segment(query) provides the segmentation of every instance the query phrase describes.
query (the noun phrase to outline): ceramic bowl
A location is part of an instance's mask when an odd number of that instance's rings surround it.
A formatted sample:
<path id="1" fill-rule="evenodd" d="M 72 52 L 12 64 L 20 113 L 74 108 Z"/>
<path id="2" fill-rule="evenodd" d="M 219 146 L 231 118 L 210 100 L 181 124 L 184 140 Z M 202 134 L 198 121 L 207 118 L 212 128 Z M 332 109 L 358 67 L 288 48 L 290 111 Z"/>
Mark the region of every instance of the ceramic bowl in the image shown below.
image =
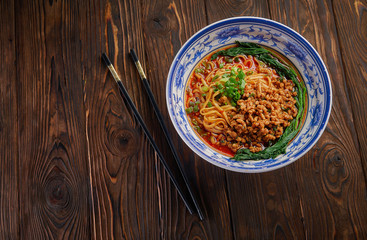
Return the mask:
<path id="1" fill-rule="evenodd" d="M 233 171 L 247 173 L 254 173 L 270 171 L 283 167 L 297 160 L 313 147 L 322 134 L 327 124 L 331 110 L 332 100 L 332 90 L 329 76 L 325 65 L 317 52 L 307 40 L 294 30 L 280 23 L 268 19 L 253 17 L 236 17 L 222 20 L 207 26 L 196 33 L 181 47 L 173 61 L 168 75 L 166 89 L 166 98 L 169 114 L 173 124 L 179 135 L 189 148 L 203 159 L 219 167 Z M 203 142 L 192 129 L 185 112 L 184 99 L 186 85 L 194 68 L 201 59 L 218 49 L 235 43 L 235 41 L 252 42 L 266 46 L 279 52 L 291 61 L 301 74 L 307 89 L 308 100 L 305 121 L 298 135 L 289 143 L 286 153 L 278 156 L 276 158 L 253 161 L 236 161 L 227 156 L 223 155 Z"/>

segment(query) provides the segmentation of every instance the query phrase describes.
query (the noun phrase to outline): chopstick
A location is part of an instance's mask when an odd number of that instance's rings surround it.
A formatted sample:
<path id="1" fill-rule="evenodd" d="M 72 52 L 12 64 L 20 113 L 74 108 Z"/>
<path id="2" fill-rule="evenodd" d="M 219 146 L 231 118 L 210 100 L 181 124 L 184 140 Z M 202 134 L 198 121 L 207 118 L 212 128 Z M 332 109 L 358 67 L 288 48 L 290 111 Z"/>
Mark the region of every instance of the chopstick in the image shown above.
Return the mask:
<path id="1" fill-rule="evenodd" d="M 200 220 L 203 220 L 204 218 L 203 214 L 196 198 L 192 191 L 188 180 L 183 170 L 183 168 L 177 152 L 173 144 L 172 138 L 171 138 L 167 128 L 165 124 L 161 113 L 159 109 L 154 96 L 152 92 L 146 76 L 138 58 L 133 48 L 132 50 L 131 48 L 130 53 L 132 58 L 138 71 L 146 91 L 149 97 L 151 104 L 152 104 L 157 118 L 163 131 L 169 146 L 178 166 L 187 188 L 190 194 L 191 198 L 192 199 L 196 209 Z"/>
<path id="2" fill-rule="evenodd" d="M 129 95 L 116 71 L 111 62 L 105 53 L 103 53 L 102 58 L 106 64 L 114 79 L 118 85 L 119 89 L 133 113 L 139 123 L 143 129 L 144 132 L 160 159 L 164 167 L 168 174 L 182 199 L 190 214 L 193 214 L 193 210 L 190 205 L 190 202 L 186 195 L 183 192 L 171 170 L 155 142 L 146 125 Z"/>

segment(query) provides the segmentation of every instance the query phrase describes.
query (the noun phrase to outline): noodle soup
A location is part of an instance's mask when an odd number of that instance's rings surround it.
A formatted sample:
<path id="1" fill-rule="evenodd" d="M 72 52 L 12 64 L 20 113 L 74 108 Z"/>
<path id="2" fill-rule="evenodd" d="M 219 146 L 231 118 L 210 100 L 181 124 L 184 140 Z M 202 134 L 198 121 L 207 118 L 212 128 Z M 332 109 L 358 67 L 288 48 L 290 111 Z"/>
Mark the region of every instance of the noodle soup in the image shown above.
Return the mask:
<path id="1" fill-rule="evenodd" d="M 188 118 L 195 131 L 206 143 L 220 152 L 237 160 L 252 160 L 273 158 L 280 154 L 284 153 L 287 145 L 295 136 L 299 130 L 302 123 L 306 98 L 306 91 L 300 76 L 286 59 L 277 53 L 253 43 L 241 43 L 237 42 L 237 46 L 231 46 L 211 54 L 200 61 L 193 71 L 186 86 L 185 101 L 185 107 Z"/>

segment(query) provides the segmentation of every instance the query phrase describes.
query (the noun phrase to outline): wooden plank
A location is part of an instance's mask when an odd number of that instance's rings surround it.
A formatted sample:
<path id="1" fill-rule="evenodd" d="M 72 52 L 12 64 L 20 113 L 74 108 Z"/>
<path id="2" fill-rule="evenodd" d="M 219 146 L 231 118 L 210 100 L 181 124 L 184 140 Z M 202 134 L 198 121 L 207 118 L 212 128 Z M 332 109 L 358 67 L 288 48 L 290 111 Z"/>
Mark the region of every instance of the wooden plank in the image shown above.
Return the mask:
<path id="1" fill-rule="evenodd" d="M 231 214 L 235 239 L 270 239 L 268 238 L 304 239 L 303 225 L 301 219 L 301 212 L 297 188 L 293 181 L 295 177 L 295 173 L 286 168 L 275 171 L 261 174 L 244 174 L 227 172 L 227 183 L 230 202 Z M 242 3 L 235 1 L 222 1 L 218 4 L 213 2 L 207 4 L 207 14 L 210 23 L 227 17 L 240 16 L 256 16 L 269 18 L 268 1 L 249 1 Z"/>
<path id="2" fill-rule="evenodd" d="M 13 2 L 8 3 L 4 1 L 0 1 L 0 57 L 1 61 L 0 68 L 0 210 L 0 239 L 19 239 L 19 216 L 18 193 L 18 132 L 17 103 L 16 63 L 15 44 L 15 27 L 14 4 Z"/>
<path id="3" fill-rule="evenodd" d="M 138 74 L 128 54 L 131 47 L 141 50 L 142 46 L 141 39 L 140 1 L 130 0 L 132 1 L 92 1 L 81 6 L 81 9 L 87 9 L 81 15 L 80 24 L 82 44 L 83 74 L 83 79 L 85 92 L 84 99 L 87 113 L 86 120 L 86 127 L 89 151 L 90 172 L 93 197 L 93 224 L 92 233 L 94 239 L 158 239 L 160 234 L 159 223 L 159 207 L 155 167 L 155 154 L 133 115 L 126 106 L 120 95 L 117 85 L 101 60 L 101 53 L 106 51 L 109 56 L 141 114 L 146 116 L 150 109 L 142 100 L 146 96 L 139 79 Z"/>
<path id="4" fill-rule="evenodd" d="M 354 120 L 354 122 L 359 143 L 359 151 L 361 155 L 362 164 L 364 168 L 365 177 L 367 173 L 367 128 L 366 124 L 367 112 L 367 89 L 366 85 L 367 77 L 367 60 L 366 56 L 367 52 L 366 39 L 367 17 L 366 19 L 367 1 L 346 0 L 331 3 L 335 16 L 335 18 L 340 45 L 343 64 L 343 68 L 345 72 L 345 81 L 348 92 L 348 96 L 353 104 L 351 106 L 353 113 L 349 115 L 349 118 Z"/>
<path id="5" fill-rule="evenodd" d="M 175 55 L 186 40 L 198 30 L 207 25 L 205 13 L 205 3 L 201 1 L 150 1 L 142 0 L 143 11 L 145 55 L 148 76 L 152 90 L 156 97 L 160 108 L 174 140 L 174 144 L 177 148 L 183 165 L 188 178 L 201 202 L 206 220 L 200 222 L 196 216 L 189 215 L 178 196 L 176 191 L 172 191 L 172 187 L 160 164 L 157 169 L 157 176 L 159 180 L 159 191 L 161 211 L 160 225 L 163 239 L 171 239 L 195 238 L 202 239 L 233 239 L 232 233 L 228 200 L 226 192 L 226 180 L 224 171 L 208 163 L 191 152 L 179 138 L 171 123 L 166 106 L 165 95 L 166 80 L 171 63 Z"/>
<path id="6" fill-rule="evenodd" d="M 353 16 L 353 13 L 345 14 L 345 9 L 334 15 L 332 3 L 328 0 L 322 1 L 269 1 L 272 19 L 285 23 L 303 35 L 319 52 L 327 67 L 332 81 L 333 91 L 333 106 L 331 116 L 325 132 L 316 145 L 307 155 L 290 166 L 290 170 L 296 172 L 295 180 L 299 193 L 306 238 L 313 239 L 317 238 L 324 239 L 336 238 L 351 239 L 366 239 L 367 213 L 367 203 L 365 199 L 366 186 L 359 153 L 357 135 L 353 122 L 351 110 L 355 104 L 351 104 L 345 84 L 346 79 L 344 75 L 339 47 L 346 44 L 339 41 L 335 25 L 335 18 L 342 18 L 345 22 L 345 16 Z M 344 69 L 355 67 L 355 62 L 349 60 Z M 352 81 L 359 81 L 355 76 Z M 346 38 L 350 39 L 349 34 Z M 356 73 L 352 73 L 354 77 Z"/>
<path id="7" fill-rule="evenodd" d="M 81 47 L 79 37 L 80 31 L 78 21 L 79 8 L 77 2 L 53 1 L 24 1 L 18 0 L 15 5 L 17 15 L 16 26 L 16 40 L 18 85 L 19 141 L 19 161 L 20 237 L 24 239 L 90 239 L 90 198 L 87 145 L 85 130 L 85 109 L 83 103 L 83 87 L 81 65 Z"/>

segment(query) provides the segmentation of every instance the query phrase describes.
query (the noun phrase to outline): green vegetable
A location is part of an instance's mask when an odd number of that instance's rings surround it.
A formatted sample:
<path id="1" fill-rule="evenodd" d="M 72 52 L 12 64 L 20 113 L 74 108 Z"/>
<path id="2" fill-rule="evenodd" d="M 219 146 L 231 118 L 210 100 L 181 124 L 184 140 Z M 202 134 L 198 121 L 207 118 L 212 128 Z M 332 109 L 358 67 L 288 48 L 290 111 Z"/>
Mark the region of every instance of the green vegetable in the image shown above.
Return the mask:
<path id="1" fill-rule="evenodd" d="M 304 112 L 306 91 L 305 86 L 298 81 L 296 73 L 291 67 L 281 62 L 268 50 L 254 43 L 243 43 L 237 41 L 237 46 L 235 47 L 220 51 L 212 55 L 211 59 L 214 60 L 220 55 L 230 57 L 235 57 L 238 55 L 251 55 L 256 57 L 260 61 L 260 65 L 266 64 L 272 67 L 276 70 L 280 77 L 279 81 L 283 81 L 284 77 L 291 79 L 294 83 L 298 95 L 294 97 L 296 101 L 296 106 L 298 109 L 297 115 L 291 122 L 277 142 L 270 146 L 259 152 L 253 153 L 248 149 L 244 148 L 238 150 L 233 159 L 240 161 L 243 160 L 255 160 L 273 158 L 286 152 L 286 148 L 291 139 L 295 137 L 301 126 L 301 120 Z M 248 75 L 252 74 L 254 72 L 250 71 L 245 73 Z M 250 93 L 249 97 L 254 97 L 254 93 Z M 237 99 L 237 96 L 233 97 Z"/>
<path id="2" fill-rule="evenodd" d="M 239 89 L 243 90 L 245 87 L 246 82 L 244 81 L 246 80 L 242 79 L 239 81 Z"/>
<path id="3" fill-rule="evenodd" d="M 193 109 L 193 107 L 188 107 L 190 108 L 186 108 L 185 110 L 187 114 L 188 114 L 192 113 Z"/>
<path id="4" fill-rule="evenodd" d="M 230 68 L 232 69 L 225 69 L 229 72 L 222 75 L 220 81 L 216 83 L 216 89 L 214 89 L 214 91 L 218 91 L 222 94 L 230 99 L 233 106 L 237 106 L 237 102 L 241 97 L 243 95 L 246 82 L 244 78 L 245 74 L 242 69 L 235 67 Z M 221 96 L 216 95 L 219 97 Z"/>
<path id="5" fill-rule="evenodd" d="M 237 76 L 240 80 L 244 79 L 245 75 L 245 73 L 241 70 L 243 69 L 240 69 Z"/>
<path id="6" fill-rule="evenodd" d="M 208 102 L 207 105 L 208 107 L 212 107 L 213 106 L 211 102 Z"/>
<path id="7" fill-rule="evenodd" d="M 206 92 L 209 90 L 209 87 L 207 86 L 203 86 L 202 89 L 205 93 Z"/>
<path id="8" fill-rule="evenodd" d="M 226 56 L 234 57 L 238 55 L 256 55 L 266 53 L 270 52 L 269 51 L 265 49 L 254 43 L 241 43 L 237 41 L 236 43 L 240 46 L 236 47 L 235 47 L 220 51 L 212 55 L 211 60 L 212 60 L 216 59 L 219 55 Z"/>
<path id="9" fill-rule="evenodd" d="M 220 70 L 221 69 L 224 67 L 224 63 L 220 63 L 219 66 Z"/>
<path id="10" fill-rule="evenodd" d="M 198 104 L 197 106 L 196 104 L 193 108 L 194 113 L 195 112 L 198 112 L 199 110 Z"/>

